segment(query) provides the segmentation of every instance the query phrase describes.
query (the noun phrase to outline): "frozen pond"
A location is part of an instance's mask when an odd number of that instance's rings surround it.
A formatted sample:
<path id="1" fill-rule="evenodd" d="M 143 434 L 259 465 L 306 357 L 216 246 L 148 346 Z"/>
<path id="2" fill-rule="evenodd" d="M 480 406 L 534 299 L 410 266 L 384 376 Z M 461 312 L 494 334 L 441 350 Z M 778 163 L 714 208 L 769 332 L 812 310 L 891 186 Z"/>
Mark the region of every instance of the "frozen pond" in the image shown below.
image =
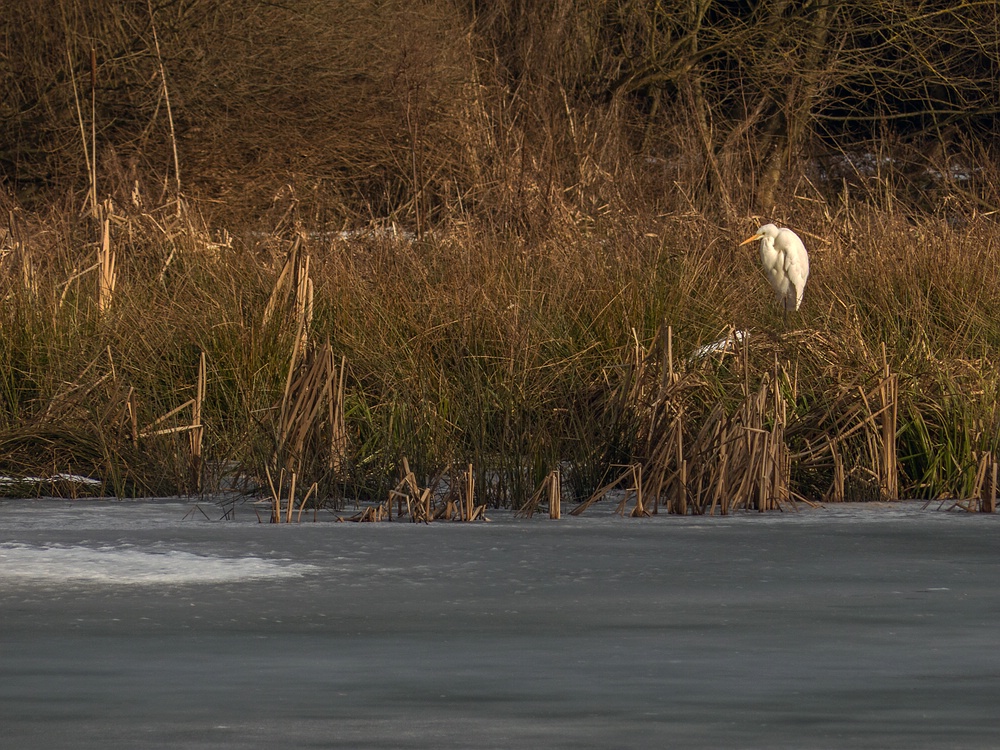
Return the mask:
<path id="1" fill-rule="evenodd" d="M 231 522 L 210 522 L 187 503 L 0 501 L 0 721 L 4 747 L 87 748 L 813 748 L 980 748 L 1000 746 L 1000 516 L 920 511 L 920 505 L 807 509 L 797 513 L 701 518 L 622 519 L 596 508 L 581 518 L 516 520 L 495 511 L 490 524 L 341 524 L 261 525 L 247 507 Z"/>

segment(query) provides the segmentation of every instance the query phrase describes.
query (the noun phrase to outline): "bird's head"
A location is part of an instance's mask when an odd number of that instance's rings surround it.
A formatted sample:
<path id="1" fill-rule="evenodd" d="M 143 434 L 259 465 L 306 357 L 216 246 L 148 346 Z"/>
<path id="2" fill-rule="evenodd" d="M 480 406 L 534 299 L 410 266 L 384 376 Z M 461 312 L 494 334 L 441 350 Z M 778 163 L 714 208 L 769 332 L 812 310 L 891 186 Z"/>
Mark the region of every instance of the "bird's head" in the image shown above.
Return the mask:
<path id="1" fill-rule="evenodd" d="M 740 243 L 739 246 L 742 246 L 757 240 L 768 238 L 772 240 L 778 235 L 779 229 L 773 224 L 768 223 L 760 227 L 755 234 L 749 237 Z"/>

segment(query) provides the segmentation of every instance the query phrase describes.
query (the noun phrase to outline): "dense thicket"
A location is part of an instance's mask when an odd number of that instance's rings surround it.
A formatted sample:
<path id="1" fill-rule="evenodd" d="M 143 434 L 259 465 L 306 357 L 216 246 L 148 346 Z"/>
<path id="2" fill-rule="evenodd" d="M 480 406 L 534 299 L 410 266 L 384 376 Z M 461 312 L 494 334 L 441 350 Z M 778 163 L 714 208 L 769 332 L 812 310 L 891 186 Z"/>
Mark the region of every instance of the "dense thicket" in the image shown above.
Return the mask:
<path id="1" fill-rule="evenodd" d="M 727 211 L 770 210 L 804 171 L 830 191 L 881 176 L 923 209 L 934 207 L 941 188 L 974 202 L 999 203 L 987 178 L 970 167 L 995 162 L 1000 89 L 1000 7 L 994 2 L 816 0 L 759 2 L 608 0 L 363 2 L 302 0 L 284 4 L 199 0 L 122 3 L 103 0 L 62 0 L 56 3 L 18 3 L 3 14 L 0 116 L 0 167 L 6 183 L 24 202 L 87 186 L 86 150 L 93 123 L 101 192 L 130 194 L 136 180 L 161 203 L 179 165 L 181 190 L 234 207 L 261 209 L 286 185 L 300 199 L 320 206 L 319 220 L 389 217 L 417 226 L 463 210 L 489 212 L 518 223 L 557 200 L 589 213 L 616 199 L 657 201 L 659 194 L 680 190 L 702 208 L 722 205 Z"/>

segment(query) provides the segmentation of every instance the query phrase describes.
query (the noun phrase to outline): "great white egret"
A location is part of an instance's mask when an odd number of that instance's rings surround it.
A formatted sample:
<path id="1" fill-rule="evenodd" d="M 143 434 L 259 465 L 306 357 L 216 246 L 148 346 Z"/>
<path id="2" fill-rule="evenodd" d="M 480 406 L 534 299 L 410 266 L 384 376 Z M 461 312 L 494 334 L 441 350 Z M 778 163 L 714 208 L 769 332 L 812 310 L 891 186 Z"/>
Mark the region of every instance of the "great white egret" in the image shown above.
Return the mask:
<path id="1" fill-rule="evenodd" d="M 740 247 L 759 239 L 759 248 L 761 263 L 768 279 L 777 297 L 785 312 L 798 310 L 801 305 L 809 273 L 809 263 L 808 254 L 802 240 L 792 231 L 769 223 L 760 227 L 756 233 L 742 242 Z"/>

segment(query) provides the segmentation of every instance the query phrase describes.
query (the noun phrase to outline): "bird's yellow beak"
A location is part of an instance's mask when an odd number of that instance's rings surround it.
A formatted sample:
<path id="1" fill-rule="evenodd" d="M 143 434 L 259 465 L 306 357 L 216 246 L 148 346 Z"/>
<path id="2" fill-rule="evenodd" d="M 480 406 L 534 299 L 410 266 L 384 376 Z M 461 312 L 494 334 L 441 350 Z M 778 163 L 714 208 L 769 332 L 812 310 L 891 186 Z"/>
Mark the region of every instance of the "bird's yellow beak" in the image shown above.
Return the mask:
<path id="1" fill-rule="evenodd" d="M 739 247 L 747 244 L 755 240 L 761 239 L 759 235 L 756 234 L 752 236 L 739 243 Z"/>

